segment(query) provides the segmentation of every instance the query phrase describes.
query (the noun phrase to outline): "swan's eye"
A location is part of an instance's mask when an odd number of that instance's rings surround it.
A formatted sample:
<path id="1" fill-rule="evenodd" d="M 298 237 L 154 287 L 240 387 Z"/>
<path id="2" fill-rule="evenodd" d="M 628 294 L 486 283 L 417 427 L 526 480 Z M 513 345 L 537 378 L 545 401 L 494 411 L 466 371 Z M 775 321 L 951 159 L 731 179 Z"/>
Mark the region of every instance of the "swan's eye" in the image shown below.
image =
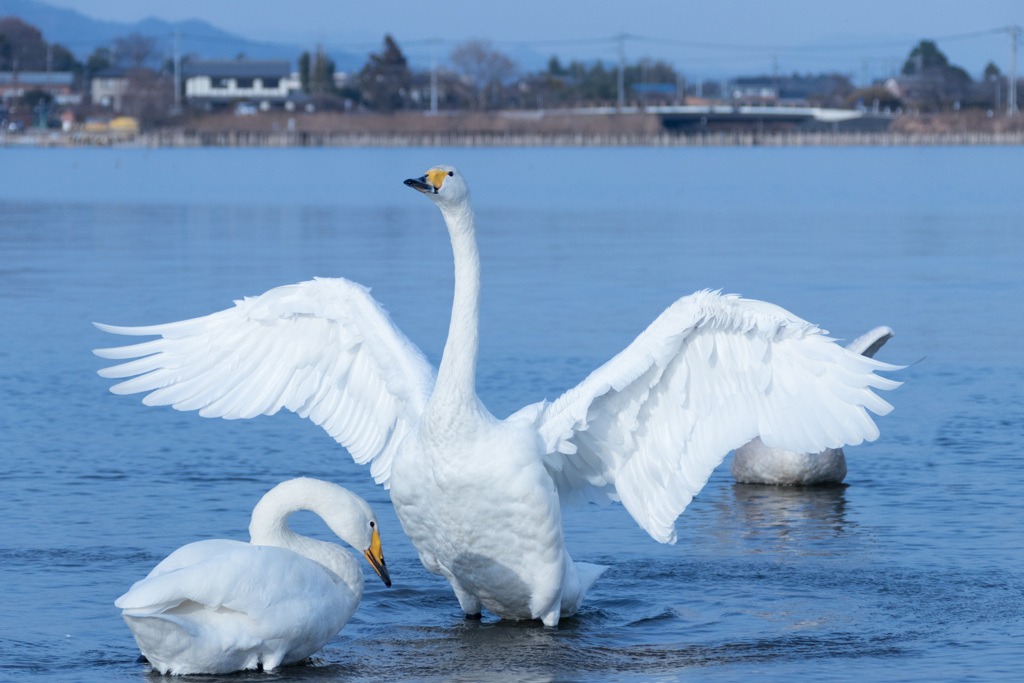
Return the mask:
<path id="1" fill-rule="evenodd" d="M 448 174 L 448 176 L 452 177 L 455 174 L 451 171 L 449 171 Z"/>
<path id="2" fill-rule="evenodd" d="M 373 528 L 375 527 L 375 524 L 372 520 L 370 523 L 370 527 Z"/>

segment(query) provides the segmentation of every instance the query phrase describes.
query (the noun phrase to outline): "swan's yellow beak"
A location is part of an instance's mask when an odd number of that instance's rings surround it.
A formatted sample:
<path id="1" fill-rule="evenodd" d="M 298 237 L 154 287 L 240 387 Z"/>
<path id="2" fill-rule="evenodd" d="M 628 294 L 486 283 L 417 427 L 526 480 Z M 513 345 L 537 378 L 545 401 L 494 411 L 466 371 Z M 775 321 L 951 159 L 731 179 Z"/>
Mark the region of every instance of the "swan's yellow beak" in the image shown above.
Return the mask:
<path id="1" fill-rule="evenodd" d="M 377 530 L 374 528 L 370 548 L 364 552 L 365 556 L 375 571 L 387 587 L 390 587 L 392 582 L 383 557 L 380 539 Z"/>
<path id="2" fill-rule="evenodd" d="M 432 169 L 418 179 L 406 179 L 403 184 L 426 194 L 436 194 L 441 187 L 446 176 L 445 171 L 437 169 Z"/>

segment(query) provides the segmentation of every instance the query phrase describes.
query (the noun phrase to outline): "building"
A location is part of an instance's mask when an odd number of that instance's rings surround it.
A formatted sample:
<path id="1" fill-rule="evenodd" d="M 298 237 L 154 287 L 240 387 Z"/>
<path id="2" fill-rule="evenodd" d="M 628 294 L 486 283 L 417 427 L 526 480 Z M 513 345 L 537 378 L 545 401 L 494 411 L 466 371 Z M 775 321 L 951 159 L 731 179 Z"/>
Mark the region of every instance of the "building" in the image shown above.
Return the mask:
<path id="1" fill-rule="evenodd" d="M 845 89 L 850 90 L 848 79 L 840 75 L 826 74 L 801 76 L 796 74 L 789 76 L 778 76 L 740 77 L 727 82 L 725 95 L 735 101 L 750 104 L 770 104 L 779 103 L 802 104 L 812 100 L 822 100 Z"/>
<path id="2" fill-rule="evenodd" d="M 123 98 L 128 89 L 128 76 L 125 69 L 117 67 L 110 67 L 92 74 L 90 94 L 93 104 L 112 108 L 116 111 L 120 111 L 123 105 Z"/>
<path id="3" fill-rule="evenodd" d="M 209 105 L 223 105 L 242 100 L 251 100 L 272 103 L 282 103 L 292 98 L 294 92 L 301 91 L 301 85 L 292 75 L 290 62 L 282 60 L 254 61 L 245 60 L 226 60 L 222 61 L 191 61 L 183 64 L 183 75 L 185 79 L 185 96 L 192 104 Z"/>
<path id="4" fill-rule="evenodd" d="M 728 82 L 726 88 L 727 95 L 730 99 L 750 103 L 764 104 L 777 102 L 779 94 L 777 85 L 772 77 L 741 77 Z"/>
<path id="5" fill-rule="evenodd" d="M 42 91 L 52 96 L 55 100 L 72 96 L 72 89 L 74 82 L 74 74 L 70 72 L 0 72 L 0 97 L 4 100 L 15 98 L 19 98 L 32 91 Z"/>

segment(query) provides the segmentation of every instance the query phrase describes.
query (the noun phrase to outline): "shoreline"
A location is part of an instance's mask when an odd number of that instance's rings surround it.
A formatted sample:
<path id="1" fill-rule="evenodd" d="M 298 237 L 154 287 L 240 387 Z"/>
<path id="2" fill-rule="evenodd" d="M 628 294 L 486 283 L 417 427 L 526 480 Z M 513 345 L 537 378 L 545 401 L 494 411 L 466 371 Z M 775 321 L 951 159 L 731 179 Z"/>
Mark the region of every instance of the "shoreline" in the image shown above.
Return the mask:
<path id="1" fill-rule="evenodd" d="M 855 146 L 878 147 L 929 146 L 1024 146 L 1024 131 L 1000 132 L 949 132 L 939 133 L 871 132 L 723 132 L 698 134 L 656 133 L 530 133 L 454 132 L 406 133 L 308 132 L 200 131 L 175 129 L 134 134 L 42 132 L 38 134 L 0 135 L 0 147 L 103 147 L 136 148 L 253 147 L 382 147 L 391 148 L 414 147 L 842 147 Z"/>

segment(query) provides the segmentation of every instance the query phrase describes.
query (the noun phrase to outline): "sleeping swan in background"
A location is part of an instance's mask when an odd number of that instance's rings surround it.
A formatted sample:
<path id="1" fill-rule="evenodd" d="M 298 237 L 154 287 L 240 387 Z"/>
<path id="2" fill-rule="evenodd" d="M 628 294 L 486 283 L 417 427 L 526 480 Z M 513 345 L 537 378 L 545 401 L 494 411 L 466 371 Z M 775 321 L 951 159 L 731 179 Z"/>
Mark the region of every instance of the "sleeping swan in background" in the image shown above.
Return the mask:
<path id="1" fill-rule="evenodd" d="M 846 460 L 842 448 L 828 448 L 820 452 L 810 453 L 798 453 L 779 448 L 768 448 L 759 437 L 736 450 L 731 466 L 731 472 L 738 483 L 778 485 L 809 485 L 841 483 L 847 474 Z M 871 330 L 847 345 L 846 350 L 871 358 L 894 335 L 891 327 L 881 326 Z"/>
<path id="2" fill-rule="evenodd" d="M 290 530 L 286 521 L 293 512 L 306 509 L 320 515 L 336 535 L 364 554 L 386 585 L 392 585 L 382 554 L 376 517 L 363 499 L 335 484 L 301 477 L 281 483 L 266 494 L 254 509 L 250 526 L 250 543 L 218 539 L 192 543 L 176 550 L 115 602 L 145 658 L 162 674 L 228 673 L 262 666 L 265 671 L 304 660 L 328 643 L 346 624 L 358 606 L 365 588 L 361 566 L 352 553 L 337 545 L 298 535 Z"/>
<path id="3" fill-rule="evenodd" d="M 899 385 L 873 373 L 895 368 L 844 350 L 813 325 L 774 305 L 704 291 L 676 301 L 623 351 L 555 401 L 532 404 L 504 420 L 495 419 L 475 394 L 481 270 L 470 191 L 460 171 L 440 165 L 404 183 L 434 201 L 445 219 L 454 252 L 455 290 L 448 337 L 437 373 L 418 348 L 401 333 L 366 288 L 343 279 L 320 279 L 278 288 L 203 318 L 149 327 L 98 327 L 112 333 L 163 337 L 137 345 L 96 351 L 103 358 L 136 360 L 100 371 L 103 377 L 132 378 L 111 388 L 117 394 L 149 391 L 143 402 L 232 419 L 274 414 L 284 407 L 312 420 L 345 446 L 358 463 L 370 463 L 371 476 L 390 490 L 397 514 L 426 569 L 448 579 L 467 617 L 480 617 L 482 607 L 507 619 L 539 619 L 549 626 L 576 612 L 604 567 L 572 561 L 565 548 L 560 506 L 620 501 L 642 528 L 661 543 L 675 542 L 675 521 L 729 452 L 759 435 L 768 445 L 813 452 L 874 439 L 879 432 L 864 408 L 884 416 L 892 407 L 870 390 Z"/>

